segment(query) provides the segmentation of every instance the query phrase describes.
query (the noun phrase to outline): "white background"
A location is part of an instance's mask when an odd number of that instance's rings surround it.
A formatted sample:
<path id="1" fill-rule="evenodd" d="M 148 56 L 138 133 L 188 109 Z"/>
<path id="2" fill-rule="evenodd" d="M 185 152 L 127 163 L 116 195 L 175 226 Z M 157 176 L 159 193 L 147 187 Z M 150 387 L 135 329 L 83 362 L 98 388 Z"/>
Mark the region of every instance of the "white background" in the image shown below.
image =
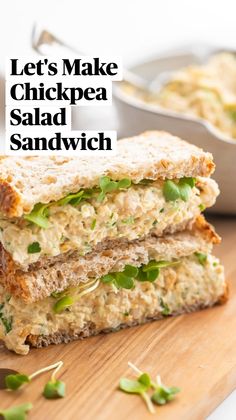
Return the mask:
<path id="1" fill-rule="evenodd" d="M 31 53 L 30 40 L 33 23 L 38 21 L 72 46 L 89 54 L 106 54 L 121 55 L 127 65 L 158 53 L 168 48 L 200 42 L 218 46 L 226 46 L 236 48 L 236 0 L 121 0 L 117 1 L 107 0 L 0 0 L 0 124 L 1 144 L 3 139 L 3 118 L 4 101 L 3 96 L 4 60 L 6 56 Z M 212 420 L 236 420 L 236 391 L 208 418 Z M 104 129 L 106 129 L 106 123 L 104 119 Z"/>

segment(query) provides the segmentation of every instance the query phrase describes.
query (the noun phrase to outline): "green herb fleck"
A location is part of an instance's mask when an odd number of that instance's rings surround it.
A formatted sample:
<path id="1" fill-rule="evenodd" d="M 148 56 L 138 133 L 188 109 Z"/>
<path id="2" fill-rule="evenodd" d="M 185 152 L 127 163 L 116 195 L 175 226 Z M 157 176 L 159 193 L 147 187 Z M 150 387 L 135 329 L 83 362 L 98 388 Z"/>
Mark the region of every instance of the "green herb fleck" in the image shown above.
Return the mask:
<path id="1" fill-rule="evenodd" d="M 13 321 L 12 317 L 8 318 L 8 319 L 2 316 L 2 314 L 0 314 L 0 319 L 5 328 L 5 331 L 7 335 L 12 329 L 12 319 Z"/>
<path id="2" fill-rule="evenodd" d="M 13 319 L 12 317 L 6 318 L 8 317 L 5 317 L 3 313 L 4 303 L 3 303 L 1 304 L 0 305 L 0 319 L 5 329 L 6 334 L 8 334 L 12 329 L 12 325 Z"/>
<path id="3" fill-rule="evenodd" d="M 218 262 L 214 261 L 216 262 L 213 262 L 213 267 L 214 267 L 218 266 Z"/>
<path id="4" fill-rule="evenodd" d="M 46 384 L 44 388 L 43 395 L 46 399 L 52 399 L 63 398 L 65 395 L 65 383 L 61 381 L 57 380 L 55 381 L 51 380 Z"/>
<path id="5" fill-rule="evenodd" d="M 26 383 L 29 383 L 30 381 L 29 377 L 26 375 L 18 373 L 19 374 L 15 374 L 7 375 L 5 378 L 5 380 L 6 388 L 12 390 L 16 390 Z"/>
<path id="6" fill-rule="evenodd" d="M 160 213 L 163 213 L 164 211 L 164 207 L 160 209 Z"/>
<path id="7" fill-rule="evenodd" d="M 91 230 L 94 230 L 96 225 L 97 220 L 95 219 L 94 218 L 91 224 Z"/>
<path id="8" fill-rule="evenodd" d="M 203 266 L 206 264 L 207 260 L 207 255 L 203 253 L 197 252 L 194 253 L 194 254 L 197 258 L 199 263 Z"/>
<path id="9" fill-rule="evenodd" d="M 201 212 L 205 210 L 206 208 L 206 206 L 205 205 L 201 203 L 202 204 L 198 204 L 200 205 L 198 206 Z"/>
<path id="10" fill-rule="evenodd" d="M 24 420 L 26 419 L 26 415 L 33 407 L 34 406 L 30 403 L 25 403 L 23 404 L 18 406 L 12 407 L 8 409 L 4 410 L 0 410 L 0 415 L 6 420 Z"/>
<path id="11" fill-rule="evenodd" d="M 133 216 L 129 216 L 128 218 L 122 220 L 122 223 L 125 224 L 133 224 L 134 222 L 134 217 Z"/>
<path id="12" fill-rule="evenodd" d="M 32 243 L 28 246 L 27 250 L 29 254 L 38 253 L 41 251 L 41 247 L 39 243 L 40 242 L 34 242 Z"/>
<path id="13" fill-rule="evenodd" d="M 162 309 L 161 313 L 163 316 L 167 316 L 171 314 L 171 312 L 169 306 L 164 302 L 162 298 L 161 297 L 160 302 Z"/>

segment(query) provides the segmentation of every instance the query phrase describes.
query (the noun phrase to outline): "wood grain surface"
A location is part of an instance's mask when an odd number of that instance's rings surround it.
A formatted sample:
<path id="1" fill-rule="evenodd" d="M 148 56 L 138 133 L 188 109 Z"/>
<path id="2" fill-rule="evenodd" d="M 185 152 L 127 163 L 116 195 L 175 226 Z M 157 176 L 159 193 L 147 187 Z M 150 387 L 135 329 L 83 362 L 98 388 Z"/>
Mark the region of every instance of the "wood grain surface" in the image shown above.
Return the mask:
<path id="1" fill-rule="evenodd" d="M 215 254 L 221 257 L 226 269 L 226 274 L 230 284 L 230 301 L 225 305 L 188 315 L 163 320 L 107 335 L 103 335 L 66 345 L 52 346 L 46 349 L 32 350 L 28 356 L 18 356 L 0 347 L 0 367 L 12 368 L 29 374 L 42 367 L 60 360 L 64 360 L 64 366 L 59 376 L 67 384 L 66 398 L 59 400 L 47 401 L 41 395 L 43 387 L 50 375 L 47 373 L 37 378 L 24 390 L 13 393 L 0 390 L 0 407 L 4 408 L 25 402 L 32 402 L 34 406 L 28 419 L 67 420 L 77 419 L 90 420 L 120 420 L 127 419 L 143 420 L 157 417 L 163 420 L 202 420 L 233 390 L 236 385 L 236 218 L 216 218 L 212 220 L 223 239 L 222 244 L 215 249 Z M 163 407 L 156 407 L 156 415 L 149 414 L 143 402 L 138 396 L 124 394 L 116 389 L 121 376 L 133 377 L 133 374 L 126 364 L 130 360 L 141 369 L 150 372 L 154 377 L 159 372 L 164 383 L 181 387 L 182 391 L 173 402 Z"/>

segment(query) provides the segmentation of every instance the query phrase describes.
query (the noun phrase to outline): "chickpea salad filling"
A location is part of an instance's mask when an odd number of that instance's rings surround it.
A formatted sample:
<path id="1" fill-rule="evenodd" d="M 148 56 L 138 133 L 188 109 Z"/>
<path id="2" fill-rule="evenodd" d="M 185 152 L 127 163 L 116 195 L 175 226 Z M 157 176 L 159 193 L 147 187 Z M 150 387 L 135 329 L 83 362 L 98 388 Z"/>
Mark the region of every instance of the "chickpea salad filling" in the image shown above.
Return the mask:
<path id="1" fill-rule="evenodd" d="M 139 92 L 134 86 L 124 83 L 124 91 L 129 95 L 158 108 L 163 108 L 194 117 L 202 118 L 210 122 L 216 128 L 231 138 L 236 139 L 236 86 L 235 82 L 236 76 L 236 58 L 235 54 L 224 52 L 212 56 L 205 64 L 197 65 L 191 65 L 174 72 L 170 80 L 157 92 L 149 94 Z"/>
<path id="2" fill-rule="evenodd" d="M 140 239 L 152 232 L 160 236 L 168 227 L 186 222 L 196 217 L 199 212 L 213 205 L 219 192 L 217 185 L 214 180 L 202 177 L 152 181 L 146 179 L 135 185 L 127 178 L 118 181 L 114 181 L 107 177 L 102 177 L 99 182 L 99 186 L 92 189 L 82 190 L 74 194 L 70 194 L 58 201 L 45 204 L 38 203 L 30 213 L 21 218 L 8 219 L 3 217 L 0 220 L 0 240 L 5 250 L 11 255 L 12 259 L 24 269 L 36 262 L 43 257 L 53 257 L 69 251 L 78 250 L 81 256 L 89 252 L 99 243 L 106 239 L 123 238 L 130 240 Z"/>
<path id="3" fill-rule="evenodd" d="M 98 280 L 90 279 L 84 285 L 68 289 L 59 293 L 55 292 L 49 297 L 38 302 L 25 305 L 19 298 L 15 298 L 9 295 L 0 288 L 0 338 L 4 340 L 8 348 L 22 354 L 28 353 L 29 347 L 26 340 L 31 336 L 48 336 L 68 330 L 72 330 L 79 334 L 88 324 L 92 324 L 97 332 L 110 328 L 113 330 L 117 329 L 124 323 L 131 325 L 138 321 L 154 317 L 161 317 L 192 310 L 197 306 L 207 306 L 216 302 L 224 293 L 225 286 L 224 279 L 224 271 L 217 258 L 197 252 L 190 256 L 171 261 L 151 261 L 147 264 L 140 267 L 126 266 L 122 273 L 110 273 Z"/>

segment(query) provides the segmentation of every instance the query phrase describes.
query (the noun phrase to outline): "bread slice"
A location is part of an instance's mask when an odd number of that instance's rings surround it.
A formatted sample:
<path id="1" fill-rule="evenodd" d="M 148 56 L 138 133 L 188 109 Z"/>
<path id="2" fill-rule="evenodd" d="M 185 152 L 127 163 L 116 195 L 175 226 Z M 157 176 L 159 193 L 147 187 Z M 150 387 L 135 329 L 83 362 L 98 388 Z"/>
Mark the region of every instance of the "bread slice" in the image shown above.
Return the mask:
<path id="1" fill-rule="evenodd" d="M 117 155 L 110 160 L 104 157 L 97 157 L 95 162 L 93 157 L 86 158 L 49 156 L 45 157 L 13 157 L 1 156 L 0 161 L 0 212 L 8 217 L 20 217 L 26 213 L 30 213 L 36 203 L 46 203 L 60 199 L 70 193 L 76 192 L 83 188 L 90 188 L 98 185 L 100 177 L 106 175 L 115 180 L 129 177 L 135 184 L 144 179 L 159 179 L 203 176 L 207 177 L 213 172 L 214 166 L 212 155 L 184 141 L 165 132 L 149 131 L 135 137 L 119 140 Z"/>
<path id="2" fill-rule="evenodd" d="M 142 240 L 128 241 L 124 239 L 108 240 L 99 245 L 91 252 L 81 257 L 78 252 L 66 253 L 50 260 L 43 260 L 31 266 L 30 270 L 27 272 L 15 269 L 15 265 L 11 261 L 9 255 L 8 268 L 4 273 L 4 260 L 6 265 L 6 254 L 4 254 L 2 261 L 2 274 L 0 277 L 0 282 L 8 293 L 16 297 L 19 297 L 27 302 L 35 302 L 48 296 L 55 291 L 62 291 L 69 287 L 78 285 L 82 282 L 86 282 L 90 278 L 98 278 L 110 272 L 122 271 L 127 263 L 136 266 L 147 263 L 150 259 L 163 260 L 167 260 L 178 259 L 184 256 L 190 255 L 196 252 L 210 253 L 213 244 L 219 243 L 220 239 L 211 225 L 207 223 L 203 216 L 199 216 L 195 221 L 188 222 L 188 224 L 183 231 L 174 233 L 172 232 L 159 238 L 154 235 L 150 235 Z"/>
<path id="3" fill-rule="evenodd" d="M 90 336 L 103 332 L 115 331 L 121 328 L 144 323 L 148 321 L 212 306 L 217 303 L 222 303 L 227 297 L 227 287 L 224 277 L 224 271 L 218 260 L 209 254 L 206 262 L 201 264 L 195 254 L 189 256 L 180 258 L 178 264 L 161 268 L 159 276 L 154 282 L 144 281 L 136 281 L 133 289 L 116 289 L 110 284 L 100 283 L 97 288 L 74 302 L 71 306 L 59 314 L 52 310 L 55 304 L 55 298 L 51 297 L 42 300 L 36 303 L 26 304 L 19 299 L 13 298 L 6 300 L 3 311 L 2 318 L 11 323 L 11 330 L 6 333 L 0 324 L 0 338 L 4 340 L 7 347 L 21 354 L 28 354 L 29 346 L 40 347 L 54 343 L 56 344 Z"/>

